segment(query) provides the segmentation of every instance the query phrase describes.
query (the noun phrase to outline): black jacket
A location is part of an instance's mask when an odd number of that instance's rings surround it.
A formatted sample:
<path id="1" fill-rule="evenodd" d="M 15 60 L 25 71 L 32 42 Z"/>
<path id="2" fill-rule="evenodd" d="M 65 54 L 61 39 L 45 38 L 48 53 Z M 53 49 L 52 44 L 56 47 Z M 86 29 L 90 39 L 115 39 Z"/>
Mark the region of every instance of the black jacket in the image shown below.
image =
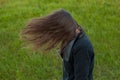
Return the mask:
<path id="1" fill-rule="evenodd" d="M 90 41 L 86 35 L 85 34 L 81 36 L 80 37 L 80 33 L 71 41 L 70 42 L 66 47 L 65 47 L 63 55 L 63 79 L 61 80 L 93 80 L 92 71 L 93 73 L 94 61 L 94 54 L 93 47 Z"/>

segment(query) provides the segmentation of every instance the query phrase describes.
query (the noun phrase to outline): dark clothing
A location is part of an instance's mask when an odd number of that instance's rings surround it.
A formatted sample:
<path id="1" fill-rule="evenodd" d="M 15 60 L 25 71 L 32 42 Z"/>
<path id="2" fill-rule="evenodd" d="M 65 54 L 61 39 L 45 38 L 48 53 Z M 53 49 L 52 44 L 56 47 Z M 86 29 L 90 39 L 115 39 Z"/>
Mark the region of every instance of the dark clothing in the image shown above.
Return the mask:
<path id="1" fill-rule="evenodd" d="M 65 47 L 63 55 L 63 79 L 61 80 L 93 80 L 92 71 L 93 73 L 94 61 L 94 54 L 93 47 L 90 41 L 86 35 L 85 34 L 80 37 L 80 33 L 71 41 L 70 42 L 66 47 Z"/>

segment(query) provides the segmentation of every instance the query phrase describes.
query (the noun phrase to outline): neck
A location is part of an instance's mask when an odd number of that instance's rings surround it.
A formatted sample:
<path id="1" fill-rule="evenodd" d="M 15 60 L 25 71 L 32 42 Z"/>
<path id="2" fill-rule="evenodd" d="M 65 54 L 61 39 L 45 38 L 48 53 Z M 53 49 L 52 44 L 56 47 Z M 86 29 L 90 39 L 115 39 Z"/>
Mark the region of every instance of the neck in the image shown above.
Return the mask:
<path id="1" fill-rule="evenodd" d="M 78 29 L 76 29 L 76 37 L 79 32 L 80 34 L 80 30 Z"/>

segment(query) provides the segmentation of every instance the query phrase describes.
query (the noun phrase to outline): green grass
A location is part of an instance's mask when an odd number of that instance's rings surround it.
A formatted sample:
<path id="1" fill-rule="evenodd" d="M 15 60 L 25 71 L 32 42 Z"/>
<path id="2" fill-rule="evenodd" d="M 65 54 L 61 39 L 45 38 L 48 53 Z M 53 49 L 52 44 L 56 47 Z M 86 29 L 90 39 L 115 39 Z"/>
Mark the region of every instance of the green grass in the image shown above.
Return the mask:
<path id="1" fill-rule="evenodd" d="M 82 25 L 92 42 L 94 46 L 95 52 L 95 59 L 94 76 L 94 80 L 120 80 L 120 1 L 118 0 L 0 0 L 0 80 L 61 80 L 62 72 L 62 61 L 58 54 L 56 53 L 56 49 L 48 53 L 50 54 L 44 54 L 41 52 L 33 52 L 29 49 L 23 47 L 20 40 L 19 39 L 19 33 L 21 29 L 25 27 L 26 22 L 30 19 L 34 17 L 37 17 L 44 16 L 53 11 L 61 8 L 65 9 L 71 13 L 73 17 L 77 20 L 80 25 Z"/>

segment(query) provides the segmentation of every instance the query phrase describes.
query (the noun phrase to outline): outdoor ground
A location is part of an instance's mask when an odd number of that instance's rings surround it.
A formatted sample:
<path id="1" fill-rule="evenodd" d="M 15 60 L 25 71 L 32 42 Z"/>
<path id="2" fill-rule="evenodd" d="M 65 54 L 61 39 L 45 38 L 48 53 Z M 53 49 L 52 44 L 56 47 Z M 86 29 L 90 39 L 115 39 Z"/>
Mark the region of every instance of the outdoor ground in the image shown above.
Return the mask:
<path id="1" fill-rule="evenodd" d="M 32 19 L 31 18 L 44 16 L 53 11 L 62 8 L 70 12 L 71 14 L 76 20 L 84 29 L 89 37 L 94 46 L 95 52 L 95 59 L 94 76 L 94 80 L 120 80 L 120 0 L 0 0 L 0 80 L 61 80 L 62 74 L 62 61 L 60 57 L 56 52 L 56 50 L 51 50 L 48 54 L 44 54 L 41 52 L 34 52 L 29 49 L 22 46 L 22 43 L 19 38 L 19 34 L 20 30 L 24 28 L 28 20 Z"/>

